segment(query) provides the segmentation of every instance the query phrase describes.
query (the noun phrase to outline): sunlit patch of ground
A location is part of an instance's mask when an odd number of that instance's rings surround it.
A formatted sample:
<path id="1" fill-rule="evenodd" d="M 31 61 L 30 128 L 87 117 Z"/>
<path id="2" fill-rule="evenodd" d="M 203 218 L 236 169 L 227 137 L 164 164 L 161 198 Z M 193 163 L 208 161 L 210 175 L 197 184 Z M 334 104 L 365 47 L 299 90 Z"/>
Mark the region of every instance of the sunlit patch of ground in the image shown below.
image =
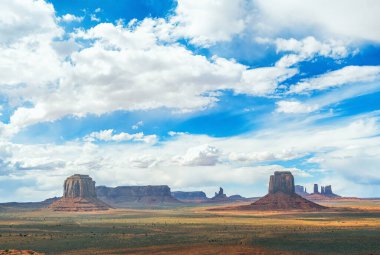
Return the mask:
<path id="1" fill-rule="evenodd" d="M 0 255 L 43 255 L 42 253 L 38 253 L 34 251 L 28 250 L 0 250 Z"/>

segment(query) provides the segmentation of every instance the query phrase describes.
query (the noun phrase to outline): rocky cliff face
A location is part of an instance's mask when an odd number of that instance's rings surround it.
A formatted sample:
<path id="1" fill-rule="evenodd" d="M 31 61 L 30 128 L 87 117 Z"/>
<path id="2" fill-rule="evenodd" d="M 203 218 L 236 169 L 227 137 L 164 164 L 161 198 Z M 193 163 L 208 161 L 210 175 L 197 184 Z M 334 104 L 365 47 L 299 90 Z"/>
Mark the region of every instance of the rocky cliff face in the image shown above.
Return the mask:
<path id="1" fill-rule="evenodd" d="M 115 188 L 103 186 L 96 187 L 96 191 L 98 198 L 102 200 L 115 207 L 143 206 L 146 205 L 163 204 L 180 203 L 177 199 L 172 196 L 170 188 L 166 185 L 150 186 L 120 186 Z"/>
<path id="2" fill-rule="evenodd" d="M 280 191 L 287 194 L 291 194 L 295 193 L 294 178 L 291 172 L 287 171 L 279 172 L 281 171 L 277 171 L 273 174 L 275 175 L 270 176 L 269 191 L 270 195 L 276 193 Z"/>
<path id="3" fill-rule="evenodd" d="M 179 200 L 186 201 L 203 201 L 208 199 L 205 193 L 202 191 L 185 192 L 181 191 L 176 191 L 171 193 L 173 197 L 174 197 Z"/>
<path id="4" fill-rule="evenodd" d="M 55 211 L 90 211 L 107 210 L 111 207 L 105 203 L 97 198 L 95 190 L 95 181 L 91 180 L 93 179 L 87 175 L 82 175 L 76 174 L 67 178 L 64 183 L 64 193 L 62 198 L 52 203 L 49 207 Z"/>
<path id="5" fill-rule="evenodd" d="M 64 183 L 64 193 L 63 197 L 68 198 L 96 198 L 95 183 L 96 182 L 92 180 L 92 178 L 87 175 L 82 175 L 76 174 L 72 176 L 67 178 Z"/>
<path id="6" fill-rule="evenodd" d="M 334 194 L 332 190 L 332 186 L 330 185 L 325 186 L 321 186 L 321 190 L 319 193 L 318 184 L 314 184 L 314 193 L 305 195 L 307 196 L 304 197 L 313 201 L 320 201 L 332 199 L 337 199 L 342 198 L 338 195 Z"/>

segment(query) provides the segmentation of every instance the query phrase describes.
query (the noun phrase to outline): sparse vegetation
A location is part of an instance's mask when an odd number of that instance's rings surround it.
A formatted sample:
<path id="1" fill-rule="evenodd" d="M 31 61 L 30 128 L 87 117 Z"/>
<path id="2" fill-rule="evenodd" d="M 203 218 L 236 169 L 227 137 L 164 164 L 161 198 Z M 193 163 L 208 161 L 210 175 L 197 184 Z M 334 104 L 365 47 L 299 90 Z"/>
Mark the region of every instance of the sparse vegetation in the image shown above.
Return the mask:
<path id="1" fill-rule="evenodd" d="M 214 252 L 221 254 L 250 254 L 257 252 L 264 254 L 351 254 L 379 254 L 380 248 L 380 207 L 375 203 L 369 204 L 367 200 L 363 211 L 321 212 L 310 213 L 292 212 L 281 213 L 269 212 L 227 212 L 208 212 L 205 207 L 180 208 L 169 210 L 114 210 L 97 213 L 72 213 L 54 212 L 46 210 L 16 212 L 9 210 L 0 214 L 0 248 L 8 249 L 32 250 L 49 254 L 154 254 L 162 250 L 168 254 L 198 254 Z M 361 206 L 359 202 L 355 202 L 356 208 Z"/>

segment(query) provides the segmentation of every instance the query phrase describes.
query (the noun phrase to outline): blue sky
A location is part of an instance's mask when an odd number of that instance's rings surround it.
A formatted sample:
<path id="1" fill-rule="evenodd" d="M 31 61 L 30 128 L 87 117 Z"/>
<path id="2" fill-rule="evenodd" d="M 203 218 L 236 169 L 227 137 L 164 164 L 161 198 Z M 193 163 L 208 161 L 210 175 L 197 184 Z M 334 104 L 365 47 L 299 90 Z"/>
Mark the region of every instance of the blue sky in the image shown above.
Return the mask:
<path id="1" fill-rule="evenodd" d="M 166 184 L 174 190 L 204 190 L 210 195 L 222 185 L 228 195 L 260 196 L 265 194 L 269 175 L 276 170 L 291 170 L 297 182 L 311 189 L 313 183 L 332 186 L 336 193 L 349 196 L 380 197 L 380 141 L 379 137 L 380 61 L 379 2 L 374 0 L 327 1 L 229 0 L 124 1 L 76 0 L 17 0 L 0 4 L 0 167 L 1 201 L 36 201 L 61 194 L 61 185 L 66 177 L 75 173 L 90 174 L 100 186 Z"/>

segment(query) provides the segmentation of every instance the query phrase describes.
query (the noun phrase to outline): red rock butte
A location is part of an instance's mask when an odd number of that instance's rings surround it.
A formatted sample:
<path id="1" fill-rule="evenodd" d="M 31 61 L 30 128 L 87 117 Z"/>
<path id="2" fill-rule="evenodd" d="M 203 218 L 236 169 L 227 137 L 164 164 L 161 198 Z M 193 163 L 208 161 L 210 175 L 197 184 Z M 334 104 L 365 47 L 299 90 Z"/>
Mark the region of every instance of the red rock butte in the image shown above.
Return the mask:
<path id="1" fill-rule="evenodd" d="M 85 175 L 76 174 L 67 178 L 64 183 L 64 193 L 62 198 L 53 203 L 48 207 L 56 211 L 92 211 L 109 210 L 110 206 L 98 199 L 96 194 L 95 183 L 89 175 Z"/>
<path id="2" fill-rule="evenodd" d="M 257 201 L 249 205 L 241 206 L 240 205 L 240 209 L 251 210 L 318 210 L 325 209 L 326 207 L 319 205 L 304 198 L 295 193 L 294 177 L 291 172 L 287 171 L 276 171 L 274 175 L 270 175 L 269 190 L 268 194 Z"/>

